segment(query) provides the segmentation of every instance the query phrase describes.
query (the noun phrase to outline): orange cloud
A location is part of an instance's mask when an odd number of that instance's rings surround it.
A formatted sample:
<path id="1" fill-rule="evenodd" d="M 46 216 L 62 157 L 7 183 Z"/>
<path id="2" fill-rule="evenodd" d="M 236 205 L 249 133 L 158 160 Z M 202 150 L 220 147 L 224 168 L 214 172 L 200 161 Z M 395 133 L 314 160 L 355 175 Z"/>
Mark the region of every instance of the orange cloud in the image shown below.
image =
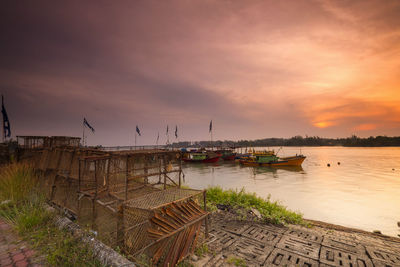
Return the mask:
<path id="1" fill-rule="evenodd" d="M 373 130 L 377 128 L 378 126 L 375 124 L 370 124 L 366 123 L 368 124 L 363 124 L 357 125 L 354 129 L 354 130 L 359 131 L 364 131 Z"/>
<path id="2" fill-rule="evenodd" d="M 335 125 L 331 122 L 317 122 L 312 124 L 315 125 L 313 126 L 320 128 L 325 128 Z"/>
<path id="3" fill-rule="evenodd" d="M 386 100 L 386 101 L 370 100 L 361 96 L 357 98 L 339 97 L 330 97 L 325 95 L 323 96 L 315 96 L 306 100 L 304 100 L 305 102 L 303 111 L 310 124 L 317 128 L 323 129 L 335 126 L 343 129 L 347 129 L 348 132 L 355 131 L 367 131 L 376 130 L 383 131 L 400 127 L 400 110 L 398 107 L 398 102 L 395 98 L 393 101 Z"/>

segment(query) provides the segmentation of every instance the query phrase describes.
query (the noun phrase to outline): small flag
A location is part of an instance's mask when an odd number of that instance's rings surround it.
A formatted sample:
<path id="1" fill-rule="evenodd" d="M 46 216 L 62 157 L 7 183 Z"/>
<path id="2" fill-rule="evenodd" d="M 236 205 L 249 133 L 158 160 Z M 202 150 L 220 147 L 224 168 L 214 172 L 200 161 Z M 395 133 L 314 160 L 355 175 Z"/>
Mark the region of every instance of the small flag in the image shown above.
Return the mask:
<path id="1" fill-rule="evenodd" d="M 2 94 L 2 110 L 1 110 L 3 117 L 3 125 L 4 137 L 11 137 L 11 133 L 10 124 L 6 110 L 4 104 L 4 99 Z"/>
<path id="2" fill-rule="evenodd" d="M 136 126 L 136 132 L 137 132 L 140 137 L 141 135 L 141 134 L 139 129 L 137 125 Z"/>
<path id="3" fill-rule="evenodd" d="M 175 133 L 175 137 L 178 138 L 178 129 L 176 125 Z"/>
<path id="4" fill-rule="evenodd" d="M 84 126 L 87 126 L 94 134 L 95 130 L 91 125 L 90 125 L 86 119 L 85 117 L 83 122 Z"/>
<path id="5" fill-rule="evenodd" d="M 210 122 L 209 128 L 209 132 L 213 131 L 212 130 L 212 119 Z"/>
<path id="6" fill-rule="evenodd" d="M 168 135 L 169 129 L 167 124 L 166 135 Z"/>

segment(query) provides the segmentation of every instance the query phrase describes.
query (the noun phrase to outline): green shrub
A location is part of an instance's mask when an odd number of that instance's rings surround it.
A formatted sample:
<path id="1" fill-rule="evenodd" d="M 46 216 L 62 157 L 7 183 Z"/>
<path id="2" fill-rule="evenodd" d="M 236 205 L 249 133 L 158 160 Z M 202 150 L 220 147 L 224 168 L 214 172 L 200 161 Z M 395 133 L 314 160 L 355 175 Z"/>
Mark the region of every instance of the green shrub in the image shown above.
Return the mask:
<path id="1" fill-rule="evenodd" d="M 254 193 L 247 193 L 243 188 L 239 191 L 230 189 L 228 190 L 224 190 L 220 187 L 211 187 L 207 189 L 207 198 L 209 210 L 215 210 L 217 204 L 221 204 L 226 205 L 234 209 L 238 209 L 242 208 L 249 210 L 253 208 L 258 210 L 261 214 L 264 221 L 276 224 L 283 224 L 287 223 L 300 224 L 304 224 L 301 214 L 289 210 L 284 206 L 275 201 L 274 202 L 270 200 L 270 196 L 266 199 L 259 197 Z M 246 218 L 243 213 L 241 217 Z"/>

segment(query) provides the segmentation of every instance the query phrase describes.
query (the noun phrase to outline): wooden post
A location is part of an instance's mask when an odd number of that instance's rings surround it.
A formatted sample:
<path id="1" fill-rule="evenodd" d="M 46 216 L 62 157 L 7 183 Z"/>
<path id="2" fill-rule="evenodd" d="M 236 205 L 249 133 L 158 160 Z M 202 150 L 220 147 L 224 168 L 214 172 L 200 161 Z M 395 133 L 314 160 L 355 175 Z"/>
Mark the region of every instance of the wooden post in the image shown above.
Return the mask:
<path id="1" fill-rule="evenodd" d="M 166 157 L 164 154 L 163 158 L 164 168 L 164 190 L 166 189 L 167 173 L 167 168 Z"/>
<path id="2" fill-rule="evenodd" d="M 81 177 L 81 159 L 78 158 L 79 163 L 78 166 L 78 191 L 80 191 Z"/>
<path id="3" fill-rule="evenodd" d="M 97 212 L 95 205 L 96 205 L 96 198 L 92 198 L 91 201 L 92 199 L 92 220 L 91 225 L 92 223 L 91 229 L 95 231 L 96 230 L 96 226 Z"/>
<path id="4" fill-rule="evenodd" d="M 205 219 L 205 236 L 207 239 L 209 235 L 208 224 L 208 214 Z M 207 209 L 206 192 L 208 191 L 204 190 L 203 193 L 203 195 L 204 209 L 207 213 Z"/>
<path id="5" fill-rule="evenodd" d="M 98 188 L 97 173 L 97 160 L 94 160 L 94 173 L 95 189 L 95 194 L 94 198 L 96 199 L 97 198 Z"/>
<path id="6" fill-rule="evenodd" d="M 110 179 L 109 177 L 110 173 L 111 157 L 111 155 L 108 159 L 107 167 L 106 178 L 106 183 L 107 193 L 109 193 L 109 186 L 110 182 L 109 179 Z"/>
<path id="7" fill-rule="evenodd" d="M 57 162 L 55 168 L 52 170 L 53 176 L 54 174 L 51 187 L 50 196 L 50 200 L 53 200 L 55 188 L 56 188 L 56 185 L 55 185 L 58 174 L 59 168 L 60 162 L 61 164 L 61 159 L 62 153 L 58 155 Z M 57 149 L 54 149 L 54 150 L 56 153 L 57 156 Z"/>
<path id="8" fill-rule="evenodd" d="M 181 188 L 181 184 L 182 168 L 182 154 L 180 154 L 179 161 L 179 176 L 178 187 Z"/>
<path id="9" fill-rule="evenodd" d="M 162 170 L 161 167 L 161 161 L 162 159 L 160 155 L 158 156 L 159 170 L 159 182 L 157 183 L 161 184 L 161 178 L 162 180 L 161 175 Z"/>
<path id="10" fill-rule="evenodd" d="M 81 175 L 81 160 L 78 156 L 78 163 L 79 161 L 78 168 L 78 192 L 79 192 L 80 192 Z M 77 210 L 78 208 L 77 217 L 78 215 L 78 220 L 80 219 L 81 211 L 81 207 L 80 202 L 81 204 L 81 198 L 79 193 L 78 193 L 78 205 Z"/>
<path id="11" fill-rule="evenodd" d="M 122 203 L 121 202 L 118 206 L 117 215 L 117 234 L 116 239 L 117 246 L 121 249 L 123 249 L 124 245 L 124 236 L 125 238 L 124 229 L 124 207 Z"/>
<path id="12" fill-rule="evenodd" d="M 145 155 L 144 158 L 144 176 L 145 174 L 144 183 L 147 184 L 148 184 L 148 175 L 147 177 L 148 173 L 148 165 L 147 163 L 148 159 Z"/>
<path id="13" fill-rule="evenodd" d="M 128 183 L 129 167 L 129 157 L 127 154 L 126 161 L 126 168 L 125 183 L 125 201 L 127 200 L 128 196 Z"/>

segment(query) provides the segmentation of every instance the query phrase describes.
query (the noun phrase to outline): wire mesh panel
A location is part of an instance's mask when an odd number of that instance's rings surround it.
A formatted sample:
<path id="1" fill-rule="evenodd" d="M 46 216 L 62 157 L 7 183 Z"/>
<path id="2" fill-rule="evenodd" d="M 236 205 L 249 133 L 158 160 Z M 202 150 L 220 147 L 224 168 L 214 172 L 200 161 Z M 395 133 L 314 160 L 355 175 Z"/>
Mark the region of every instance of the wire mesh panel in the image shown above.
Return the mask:
<path id="1" fill-rule="evenodd" d="M 48 149 L 44 149 L 41 155 L 39 166 L 39 170 L 45 171 L 47 170 L 51 159 L 52 153 L 53 152 Z"/>
<path id="2" fill-rule="evenodd" d="M 56 204 L 62 207 L 65 207 L 66 201 L 68 197 L 74 197 L 68 195 L 70 186 L 69 180 L 61 176 L 56 175 L 54 183 L 54 187 L 51 195 L 51 199 L 50 200 L 54 202 Z"/>
<path id="3" fill-rule="evenodd" d="M 111 209 L 106 205 L 102 204 L 107 202 L 106 198 L 102 200 L 105 202 L 101 202 L 95 201 L 95 211 L 96 215 L 94 224 L 96 228 L 95 229 L 98 234 L 98 238 L 103 242 L 112 246 L 117 246 L 117 236 L 118 222 L 119 218 L 118 217 L 118 213 L 116 209 Z"/>
<path id="4" fill-rule="evenodd" d="M 64 149 L 66 150 L 60 149 L 56 149 L 61 152 L 61 157 L 60 162 L 58 168 L 58 173 L 59 175 L 68 176 L 70 175 L 71 168 L 72 166 L 72 162 L 74 159 L 75 150 L 70 150 Z"/>
<path id="5" fill-rule="evenodd" d="M 153 213 L 149 210 L 140 209 L 134 208 L 124 207 L 123 216 L 123 229 L 120 230 L 123 232 L 123 240 L 124 250 L 129 253 L 132 254 L 142 248 L 149 244 L 151 241 L 148 235 L 147 236 L 147 231 L 150 226 L 150 219 Z"/>
<path id="6" fill-rule="evenodd" d="M 127 201 L 126 205 L 132 207 L 136 207 L 146 209 L 155 209 L 176 201 L 184 199 L 198 195 L 202 193 L 202 191 L 190 189 L 184 189 L 173 187 L 165 190 L 161 190 Z"/>
<path id="7" fill-rule="evenodd" d="M 68 186 L 66 189 L 66 195 L 64 201 L 64 206 L 69 210 L 76 214 L 78 214 L 78 209 L 79 205 L 78 200 L 79 197 L 78 192 L 78 180 L 69 178 L 67 181 L 68 181 Z"/>
<path id="8" fill-rule="evenodd" d="M 85 197 L 81 195 L 78 199 L 78 223 L 83 226 L 86 227 L 93 227 L 94 223 L 94 211 L 95 207 L 94 204 L 94 200 L 90 199 L 89 197 Z"/>

